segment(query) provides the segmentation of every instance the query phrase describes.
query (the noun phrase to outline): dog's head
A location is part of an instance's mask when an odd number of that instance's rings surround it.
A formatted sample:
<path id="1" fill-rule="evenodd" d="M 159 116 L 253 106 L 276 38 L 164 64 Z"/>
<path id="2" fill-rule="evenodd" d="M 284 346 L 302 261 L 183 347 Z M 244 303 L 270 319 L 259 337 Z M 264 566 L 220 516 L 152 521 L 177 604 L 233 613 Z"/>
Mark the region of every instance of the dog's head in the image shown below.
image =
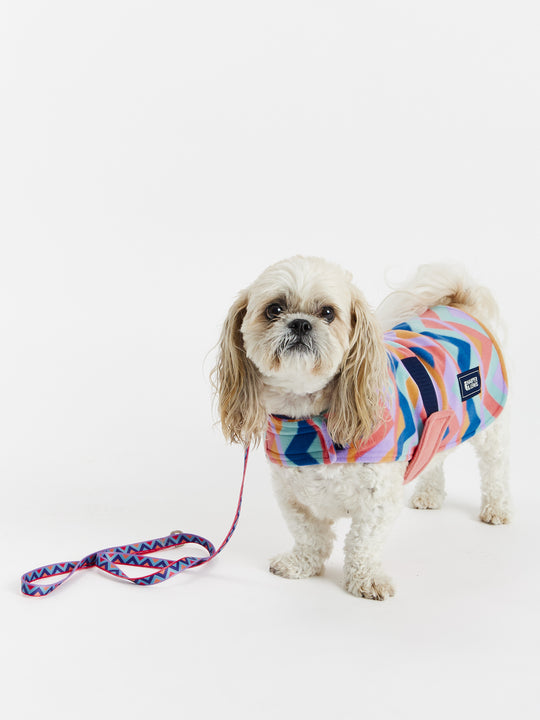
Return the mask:
<path id="1" fill-rule="evenodd" d="M 271 266 L 246 290 L 242 292 L 230 310 L 222 332 L 219 359 L 214 373 L 224 434 L 229 440 L 246 443 L 259 440 L 266 426 L 265 389 L 291 396 L 314 396 L 326 392 L 328 396 L 328 429 L 335 442 L 342 444 L 357 442 L 370 433 L 379 421 L 382 407 L 381 398 L 387 379 L 386 357 L 381 334 L 362 295 L 352 283 L 350 274 L 333 264 L 320 259 L 296 256 Z"/>

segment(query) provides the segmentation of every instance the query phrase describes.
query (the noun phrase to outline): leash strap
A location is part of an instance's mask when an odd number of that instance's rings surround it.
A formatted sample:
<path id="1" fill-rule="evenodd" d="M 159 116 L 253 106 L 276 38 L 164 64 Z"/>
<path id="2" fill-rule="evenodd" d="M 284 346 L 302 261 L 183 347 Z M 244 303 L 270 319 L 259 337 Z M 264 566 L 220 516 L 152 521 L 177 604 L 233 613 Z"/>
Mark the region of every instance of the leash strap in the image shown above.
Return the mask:
<path id="1" fill-rule="evenodd" d="M 228 533 L 217 550 L 211 542 L 202 536 L 175 531 L 164 537 L 126 545 L 107 548 L 88 555 L 79 561 L 70 561 L 57 563 L 36 568 L 22 575 L 21 582 L 21 590 L 23 594 L 33 597 L 42 597 L 51 593 L 70 578 L 78 571 L 95 567 L 110 574 L 138 585 L 155 585 L 189 568 L 205 564 L 218 555 L 229 541 L 235 531 L 239 518 L 243 496 L 249 450 L 248 446 L 245 451 L 242 480 L 235 517 Z M 187 556 L 175 561 L 151 557 L 152 553 L 174 547 L 180 547 L 187 544 L 198 544 L 208 552 L 208 557 Z M 123 572 L 120 566 L 148 568 L 153 571 L 141 577 L 130 577 Z M 55 577 L 61 575 L 67 576 L 49 584 L 38 584 L 41 580 Z"/>

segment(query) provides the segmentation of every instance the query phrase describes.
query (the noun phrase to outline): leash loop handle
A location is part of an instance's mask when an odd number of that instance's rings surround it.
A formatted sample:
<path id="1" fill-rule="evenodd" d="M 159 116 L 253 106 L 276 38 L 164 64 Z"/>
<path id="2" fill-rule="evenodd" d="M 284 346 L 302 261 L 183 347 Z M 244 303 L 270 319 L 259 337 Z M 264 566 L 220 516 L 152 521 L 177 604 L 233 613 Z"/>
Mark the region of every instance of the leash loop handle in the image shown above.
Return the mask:
<path id="1" fill-rule="evenodd" d="M 75 572 L 95 567 L 102 571 L 137 585 L 155 585 L 189 568 L 198 566 L 206 563 L 218 555 L 229 541 L 235 531 L 239 518 L 243 495 L 249 452 L 249 446 L 245 450 L 242 480 L 237 507 L 233 522 L 225 538 L 217 550 L 211 541 L 199 535 L 175 531 L 166 536 L 123 546 L 110 547 L 88 555 L 79 561 L 67 561 L 39 567 L 25 573 L 21 576 L 21 592 L 31 597 L 42 597 L 51 593 L 72 577 Z M 198 544 L 208 552 L 207 557 L 188 556 L 175 560 L 152 557 L 152 553 L 171 548 L 181 547 L 187 544 Z M 120 567 L 130 567 L 147 568 L 152 571 L 140 577 L 130 577 Z M 54 578 L 61 575 L 66 576 L 52 583 L 42 584 L 38 581 Z"/>

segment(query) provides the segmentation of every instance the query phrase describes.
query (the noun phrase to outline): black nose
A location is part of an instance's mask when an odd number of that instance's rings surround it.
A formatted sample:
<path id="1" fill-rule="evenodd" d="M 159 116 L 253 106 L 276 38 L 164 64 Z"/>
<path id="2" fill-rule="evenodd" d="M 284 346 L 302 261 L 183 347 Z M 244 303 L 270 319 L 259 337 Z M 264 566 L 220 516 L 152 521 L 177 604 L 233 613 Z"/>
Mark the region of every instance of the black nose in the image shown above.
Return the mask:
<path id="1" fill-rule="evenodd" d="M 300 318 L 294 320 L 289 323 L 287 327 L 295 333 L 298 337 L 302 337 L 308 334 L 312 330 L 312 326 L 309 321 L 305 319 Z"/>

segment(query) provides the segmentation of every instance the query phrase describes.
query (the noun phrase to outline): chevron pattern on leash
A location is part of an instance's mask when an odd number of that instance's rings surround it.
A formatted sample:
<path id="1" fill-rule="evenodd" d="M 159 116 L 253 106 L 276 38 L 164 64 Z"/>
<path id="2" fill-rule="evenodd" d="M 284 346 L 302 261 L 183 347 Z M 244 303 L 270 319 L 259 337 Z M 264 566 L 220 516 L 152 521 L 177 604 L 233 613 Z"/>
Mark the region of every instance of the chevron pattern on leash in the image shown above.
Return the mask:
<path id="1" fill-rule="evenodd" d="M 231 528 L 217 551 L 211 541 L 199 535 L 175 531 L 164 537 L 126 545 L 107 548 L 90 554 L 79 561 L 67 561 L 39 567 L 25 573 L 21 579 L 21 592 L 31 597 L 43 597 L 51 593 L 73 576 L 75 572 L 95 567 L 102 571 L 141 586 L 158 584 L 183 571 L 206 563 L 218 555 L 229 541 L 235 531 L 239 518 L 241 508 L 249 451 L 249 447 L 245 450 L 242 480 L 236 512 Z M 189 544 L 198 544 L 208 552 L 207 557 L 187 556 L 174 561 L 152 557 L 151 554 L 166 549 L 180 547 Z M 139 577 L 130 577 L 121 570 L 121 566 L 148 568 L 152 570 L 149 574 Z M 62 575 L 66 576 L 54 582 L 43 584 L 39 582 Z"/>

